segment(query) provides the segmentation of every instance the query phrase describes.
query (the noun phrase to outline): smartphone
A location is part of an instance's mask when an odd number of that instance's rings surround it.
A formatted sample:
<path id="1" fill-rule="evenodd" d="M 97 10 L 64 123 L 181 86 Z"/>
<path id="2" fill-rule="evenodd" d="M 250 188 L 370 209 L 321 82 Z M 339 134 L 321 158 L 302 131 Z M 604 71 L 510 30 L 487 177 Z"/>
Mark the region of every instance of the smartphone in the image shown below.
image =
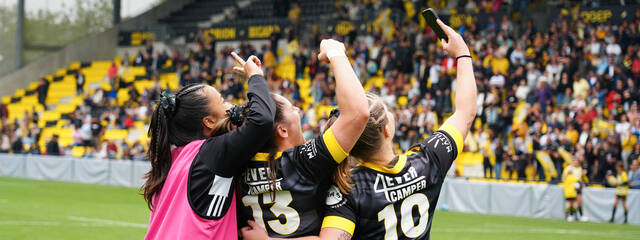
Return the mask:
<path id="1" fill-rule="evenodd" d="M 429 8 L 423 11 L 422 10 L 422 14 L 425 19 L 427 24 L 431 27 L 436 34 L 439 39 L 445 39 L 448 43 L 448 38 L 442 28 L 438 25 L 436 21 L 438 18 L 437 14 L 435 12 L 432 8 Z"/>

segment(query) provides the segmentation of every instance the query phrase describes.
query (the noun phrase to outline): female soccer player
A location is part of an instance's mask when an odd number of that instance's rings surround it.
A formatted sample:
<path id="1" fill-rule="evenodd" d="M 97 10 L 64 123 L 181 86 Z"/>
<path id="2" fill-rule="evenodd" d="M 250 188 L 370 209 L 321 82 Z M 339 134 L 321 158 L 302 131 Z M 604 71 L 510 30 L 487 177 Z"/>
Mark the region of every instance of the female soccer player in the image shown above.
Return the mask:
<path id="1" fill-rule="evenodd" d="M 164 93 L 153 114 L 149 130 L 150 146 L 147 154 L 152 168 L 146 175 L 147 180 L 142 188 L 145 199 L 151 211 L 149 228 L 145 239 L 237 239 L 236 207 L 234 189 L 234 176 L 238 175 L 250 159 L 266 142 L 273 129 L 273 121 L 276 107 L 272 100 L 257 57 L 251 56 L 246 62 L 234 53 L 233 57 L 244 67 L 236 70 L 250 76 L 248 93 L 249 105 L 248 110 L 240 112 L 225 101 L 213 87 L 201 84 L 185 86 L 174 96 Z M 242 114 L 247 115 L 243 124 Z"/>
<path id="2" fill-rule="evenodd" d="M 370 106 L 370 118 L 364 131 L 350 152 L 350 156 L 360 161 L 359 165 L 352 169 L 350 179 L 343 174 L 337 177 L 336 186 L 331 187 L 325 202 L 326 206 L 320 239 L 428 239 L 434 211 L 445 176 L 453 161 L 462 151 L 464 139 L 475 117 L 477 93 L 471 59 L 468 48 L 459 34 L 439 20 L 438 22 L 449 38 L 448 42 L 442 42 L 444 48 L 449 54 L 458 58 L 456 91 L 456 111 L 437 132 L 425 140 L 413 146 L 407 154 L 395 155 L 392 140 L 394 135 L 395 123 L 392 114 L 380 99 L 376 99 Z M 267 239 L 266 233 L 251 221 L 249 227 L 241 229 L 246 240 L 262 239 Z M 318 237 L 306 237 L 310 239 L 318 239 Z"/>
<path id="3" fill-rule="evenodd" d="M 319 234 L 323 215 L 322 211 L 325 197 L 331 182 L 331 175 L 336 168 L 346 157 L 365 127 L 369 118 L 368 104 L 364 91 L 345 54 L 345 48 L 343 44 L 334 40 L 323 40 L 320 45 L 319 60 L 329 63 L 336 80 L 336 96 L 341 113 L 332 126 L 324 131 L 323 135 L 305 143 L 302 133 L 299 110 L 281 95 L 272 95 L 277 106 L 276 110 L 272 145 L 269 153 L 259 153 L 249 164 L 242 179 L 240 216 L 247 218 L 239 222 L 246 223 L 249 219 L 266 229 L 271 237 L 296 237 Z"/>
<path id="4" fill-rule="evenodd" d="M 583 173 L 583 169 L 580 165 L 580 155 L 577 155 L 573 160 L 571 165 L 564 169 L 562 176 L 562 180 L 564 184 L 564 193 L 566 201 L 565 219 L 568 221 L 581 220 L 582 212 L 579 198 L 581 194 Z M 579 212 L 580 216 L 577 216 Z"/>
<path id="5" fill-rule="evenodd" d="M 616 169 L 617 175 L 612 182 L 612 186 L 616 187 L 616 195 L 613 206 L 612 214 L 611 218 L 609 222 L 612 223 L 614 222 L 615 214 L 616 210 L 619 200 L 621 200 L 624 211 L 624 223 L 627 223 L 628 210 L 626 202 L 626 197 L 627 199 L 629 189 L 627 173 L 625 171 L 624 166 L 622 162 L 618 162 L 616 165 Z"/>

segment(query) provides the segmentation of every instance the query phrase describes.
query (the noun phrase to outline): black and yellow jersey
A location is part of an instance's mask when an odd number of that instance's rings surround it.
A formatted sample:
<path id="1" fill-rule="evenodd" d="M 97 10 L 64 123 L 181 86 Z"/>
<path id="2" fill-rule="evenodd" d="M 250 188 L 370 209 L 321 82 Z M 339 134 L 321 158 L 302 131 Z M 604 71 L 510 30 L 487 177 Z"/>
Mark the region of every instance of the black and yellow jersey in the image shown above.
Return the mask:
<path id="1" fill-rule="evenodd" d="M 239 204 L 239 222 L 240 226 L 246 225 L 246 220 L 253 220 L 266 229 L 270 237 L 298 237 L 319 234 L 323 215 L 322 211 L 328 188 L 331 184 L 331 177 L 335 169 L 347 156 L 336 140 L 332 129 L 328 129 L 324 134 L 302 145 L 294 147 L 276 155 L 275 195 L 273 190 L 274 185 L 269 176 L 268 153 L 258 153 L 250 163 L 242 177 L 241 200 Z"/>
<path id="2" fill-rule="evenodd" d="M 629 190 L 627 173 L 623 171 L 622 171 L 618 173 L 615 178 L 616 180 L 616 195 L 626 197 L 628 194 Z"/>
<path id="3" fill-rule="evenodd" d="M 576 198 L 582 188 L 582 184 L 580 182 L 583 177 L 582 167 L 575 167 L 569 164 L 563 171 L 562 176 L 562 180 L 563 180 L 562 184 L 564 188 L 564 194 L 566 199 L 571 199 Z"/>
<path id="4" fill-rule="evenodd" d="M 420 143 L 415 145 L 405 154 L 399 155 L 395 166 L 391 168 L 367 163 L 358 165 L 352 171 L 352 180 L 353 186 L 349 194 L 342 194 L 335 185 L 331 187 L 326 200 L 325 215 L 322 228 L 338 228 L 351 234 L 353 239 L 383 239 L 387 240 L 404 239 L 429 239 L 433 216 L 444 179 L 453 161 L 461 153 L 463 146 L 463 140 L 460 131 L 451 125 L 445 124 L 431 136 Z"/>

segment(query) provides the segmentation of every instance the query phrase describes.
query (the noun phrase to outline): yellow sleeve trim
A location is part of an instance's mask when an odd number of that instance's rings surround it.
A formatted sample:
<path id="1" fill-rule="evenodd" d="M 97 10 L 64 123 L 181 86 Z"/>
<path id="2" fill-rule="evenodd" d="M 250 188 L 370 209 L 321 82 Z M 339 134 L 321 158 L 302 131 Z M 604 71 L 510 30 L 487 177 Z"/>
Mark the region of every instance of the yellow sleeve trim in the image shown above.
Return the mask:
<path id="1" fill-rule="evenodd" d="M 333 133 L 332 128 L 328 128 L 323 135 L 323 139 L 326 146 L 328 150 L 336 163 L 341 163 L 348 155 L 339 144 Z"/>
<path id="2" fill-rule="evenodd" d="M 462 135 L 458 129 L 454 126 L 450 124 L 444 124 L 438 129 L 445 132 L 449 134 L 453 139 L 456 145 L 457 151 L 457 156 L 460 156 L 462 152 L 463 148 L 464 138 L 463 140 Z"/>
<path id="3" fill-rule="evenodd" d="M 355 229 L 355 223 L 345 218 L 336 216 L 326 216 L 323 221 L 321 229 L 322 228 L 334 228 L 342 230 L 348 233 L 353 236 L 353 233 Z"/>

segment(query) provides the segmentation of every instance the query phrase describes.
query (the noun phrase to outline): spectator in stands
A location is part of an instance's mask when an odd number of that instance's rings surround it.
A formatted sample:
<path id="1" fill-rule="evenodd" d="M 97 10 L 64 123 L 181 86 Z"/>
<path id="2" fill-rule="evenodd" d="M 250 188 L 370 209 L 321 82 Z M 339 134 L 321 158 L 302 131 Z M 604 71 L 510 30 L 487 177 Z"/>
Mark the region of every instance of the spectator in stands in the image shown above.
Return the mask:
<path id="1" fill-rule="evenodd" d="M 83 146 L 87 147 L 92 146 L 96 147 L 96 143 L 92 143 L 92 136 L 91 125 L 89 120 L 85 119 L 83 122 L 82 126 L 78 129 L 75 130 L 80 132 L 80 137 L 82 140 L 82 146 Z"/>
<path id="2" fill-rule="evenodd" d="M 145 150 L 143 146 L 140 142 L 141 141 L 136 141 L 131 148 L 130 152 L 132 157 L 132 160 L 136 161 L 140 161 L 145 160 Z"/>
<path id="3" fill-rule="evenodd" d="M 301 9 L 298 2 L 293 2 L 291 8 L 288 12 L 288 18 L 292 24 L 299 24 L 300 22 Z"/>
<path id="4" fill-rule="evenodd" d="M 116 157 L 118 153 L 118 148 L 116 144 L 112 141 L 108 141 L 103 147 L 105 148 L 106 153 L 106 157 L 109 159 L 116 159 Z"/>
<path id="5" fill-rule="evenodd" d="M 143 52 L 140 50 L 139 50 L 134 60 L 133 65 L 134 66 L 144 66 L 145 60 Z"/>
<path id="6" fill-rule="evenodd" d="M 118 72 L 118 68 L 115 62 L 112 62 L 112 63 L 107 72 L 107 79 L 110 83 L 110 84 L 114 89 L 116 86 L 116 80 Z"/>
<path id="7" fill-rule="evenodd" d="M 16 154 L 23 153 L 24 151 L 24 147 L 21 135 L 21 131 L 17 131 L 18 133 L 14 135 L 13 140 L 14 138 L 11 149 L 13 153 Z"/>
<path id="8" fill-rule="evenodd" d="M 36 90 L 38 97 L 38 102 L 46 108 L 46 102 L 45 102 L 47 97 L 49 86 L 49 81 L 45 78 L 44 77 L 40 79 L 40 83 L 37 88 Z"/>
<path id="9" fill-rule="evenodd" d="M 9 153 L 9 152 L 11 149 L 11 141 L 10 132 L 8 128 L 8 126 L 6 126 L 0 130 L 0 153 Z"/>
<path id="10" fill-rule="evenodd" d="M 97 117 L 93 117 L 90 122 L 90 127 L 91 139 L 92 145 L 96 147 L 96 149 L 99 145 L 99 141 L 101 137 L 104 133 L 104 129 L 102 124 Z"/>
<path id="11" fill-rule="evenodd" d="M 122 58 L 122 60 L 120 66 L 124 68 L 125 68 L 129 67 L 130 63 L 130 57 L 128 52 L 125 52 Z"/>
<path id="12" fill-rule="evenodd" d="M 631 161 L 636 160 L 640 160 L 640 142 L 638 142 L 634 145 L 634 149 L 629 156 L 629 160 Z"/>
<path id="13" fill-rule="evenodd" d="M 76 94 L 78 95 L 82 95 L 84 92 L 84 87 L 86 82 L 86 78 L 81 69 L 78 69 L 76 73 Z"/>
<path id="14" fill-rule="evenodd" d="M 640 168 L 639 170 L 640 164 L 640 159 L 636 159 L 631 162 L 629 171 L 628 176 L 628 183 L 630 188 L 636 189 L 640 189 Z"/>
<path id="15" fill-rule="evenodd" d="M 59 140 L 59 136 L 56 134 L 54 134 L 51 139 L 46 145 L 46 151 L 47 155 L 58 156 L 62 155 L 61 154 L 61 153 L 58 141 Z"/>

